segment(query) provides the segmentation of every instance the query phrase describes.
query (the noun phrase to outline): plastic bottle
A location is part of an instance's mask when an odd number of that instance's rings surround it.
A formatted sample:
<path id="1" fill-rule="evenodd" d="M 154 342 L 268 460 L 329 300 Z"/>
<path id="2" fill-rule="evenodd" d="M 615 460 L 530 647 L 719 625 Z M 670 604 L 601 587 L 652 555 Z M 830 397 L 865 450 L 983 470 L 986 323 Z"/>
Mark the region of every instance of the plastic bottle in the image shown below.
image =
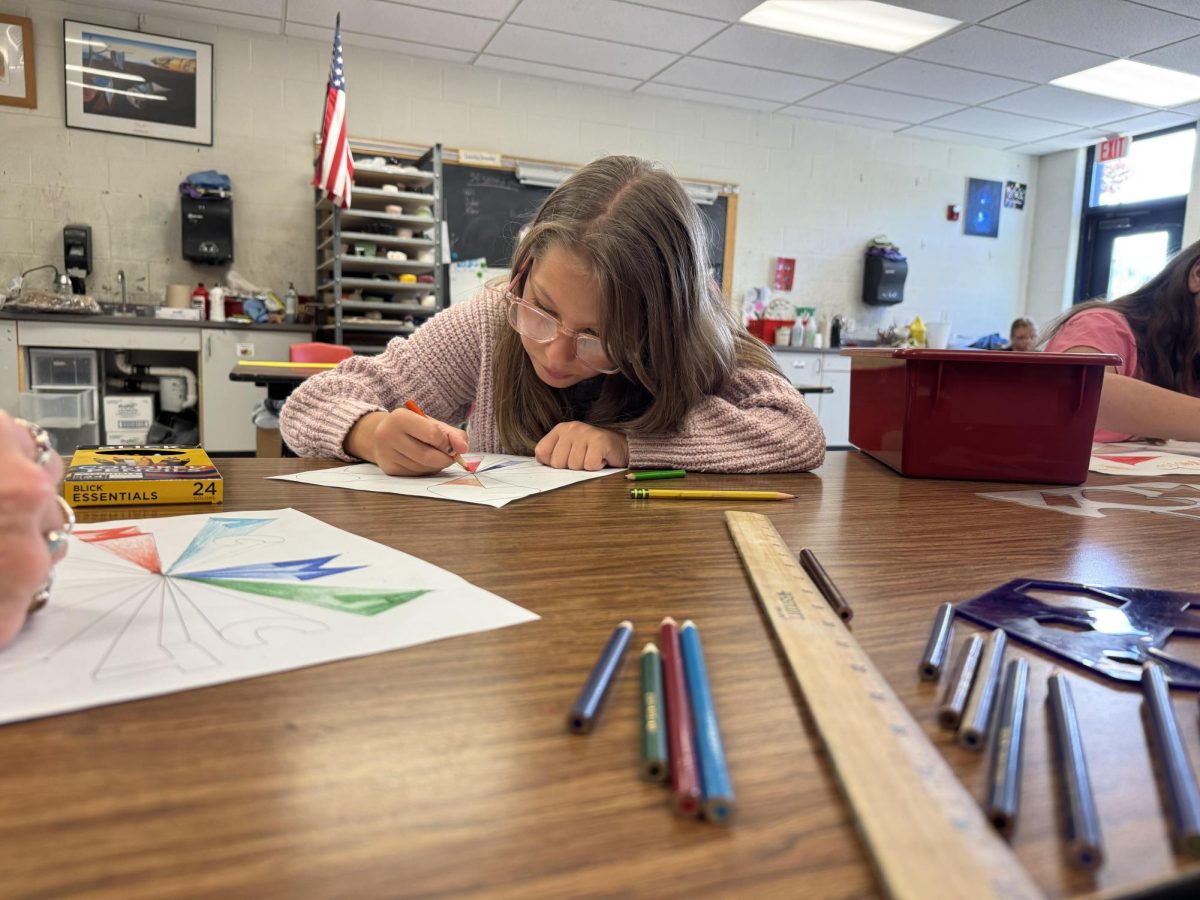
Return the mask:
<path id="1" fill-rule="evenodd" d="M 294 287 L 294 283 L 289 282 L 289 286 L 284 298 L 284 317 L 286 322 L 295 322 L 298 314 L 298 295 Z"/>
<path id="2" fill-rule="evenodd" d="M 916 315 L 909 327 L 909 337 L 911 346 L 921 348 L 926 346 L 926 327 L 919 315 Z"/>
<path id="3" fill-rule="evenodd" d="M 215 286 L 209 293 L 209 314 L 208 318 L 212 321 L 225 321 L 224 294 L 226 290 L 219 286 Z"/>
<path id="4" fill-rule="evenodd" d="M 192 307 L 199 310 L 201 319 L 207 318 L 207 310 L 209 297 L 209 293 L 202 281 L 193 291 L 191 297 Z"/>

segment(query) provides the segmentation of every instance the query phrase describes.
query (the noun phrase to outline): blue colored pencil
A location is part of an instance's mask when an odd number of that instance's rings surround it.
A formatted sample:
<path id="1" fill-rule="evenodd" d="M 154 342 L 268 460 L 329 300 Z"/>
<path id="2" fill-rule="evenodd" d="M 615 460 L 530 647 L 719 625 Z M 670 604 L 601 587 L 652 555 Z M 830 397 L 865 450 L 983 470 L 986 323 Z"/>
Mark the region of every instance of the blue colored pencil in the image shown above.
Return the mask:
<path id="1" fill-rule="evenodd" d="M 593 729 L 596 717 L 609 688 L 633 633 L 633 623 L 626 619 L 615 628 L 566 718 L 570 731 L 580 734 L 589 733 Z"/>
<path id="2" fill-rule="evenodd" d="M 704 814 L 711 822 L 726 823 L 734 809 L 734 794 L 730 780 L 698 631 L 694 623 L 688 620 L 680 628 L 680 642 L 688 691 L 695 727 L 695 739 L 700 770 Z"/>

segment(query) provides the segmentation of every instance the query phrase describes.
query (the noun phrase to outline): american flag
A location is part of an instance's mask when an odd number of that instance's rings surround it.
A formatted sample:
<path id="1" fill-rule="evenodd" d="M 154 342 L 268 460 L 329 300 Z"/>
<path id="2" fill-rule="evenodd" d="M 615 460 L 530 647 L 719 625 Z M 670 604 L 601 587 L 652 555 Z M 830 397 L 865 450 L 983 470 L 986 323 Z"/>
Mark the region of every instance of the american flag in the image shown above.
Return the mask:
<path id="1" fill-rule="evenodd" d="M 331 64 L 321 136 L 321 150 L 312 184 L 334 203 L 344 208 L 350 206 L 353 183 L 353 162 L 348 143 L 346 123 L 346 98 L 343 55 L 340 34 L 340 13 L 335 30 Z"/>

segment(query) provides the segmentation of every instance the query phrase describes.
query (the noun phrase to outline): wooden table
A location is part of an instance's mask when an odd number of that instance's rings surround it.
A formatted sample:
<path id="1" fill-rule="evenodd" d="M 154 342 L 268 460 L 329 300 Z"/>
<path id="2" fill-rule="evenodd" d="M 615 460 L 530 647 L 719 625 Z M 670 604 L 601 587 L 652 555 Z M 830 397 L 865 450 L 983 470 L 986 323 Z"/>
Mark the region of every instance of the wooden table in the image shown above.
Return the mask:
<path id="1" fill-rule="evenodd" d="M 966 599 L 1019 575 L 1194 591 L 1200 582 L 1196 521 L 1132 512 L 1089 520 L 977 498 L 976 492 L 1007 486 L 903 479 L 858 454 L 833 453 L 817 476 L 688 476 L 687 487 L 770 485 L 800 494 L 792 503 L 631 502 L 620 476 L 590 482 L 495 509 L 262 480 L 263 476 L 328 464 L 301 460 L 223 460 L 227 511 L 292 507 L 443 566 L 544 616 L 539 622 L 381 655 L 4 727 L 0 744 L 0 896 L 498 896 L 523 897 L 716 892 L 733 896 L 860 896 L 880 893 L 849 815 L 757 605 L 722 519 L 726 507 L 767 513 L 791 547 L 812 546 L 855 607 L 853 632 L 977 798 L 983 794 L 983 759 L 951 744 L 934 726 L 936 689 L 914 673 L 936 604 Z M 1196 864 L 1174 857 L 1139 718 L 1140 694 L 1071 670 L 1106 839 L 1108 860 L 1095 879 L 1068 871 L 1062 860 L 1044 705 L 1049 659 L 1018 646 L 1032 666 L 1022 812 L 1014 838 L 1017 854 L 1050 896 L 1070 896 L 1196 872 Z M 674 818 L 660 788 L 637 781 L 637 652 L 665 613 L 700 624 L 739 806 L 728 828 Z M 586 738 L 566 733 L 563 716 L 613 625 L 627 616 L 637 625 L 632 653 L 597 731 Z M 1196 697 L 1180 692 L 1174 702 L 1195 764 L 1200 765 Z M 82 512 L 82 520 L 158 515 L 164 509 Z"/>
<path id="2" fill-rule="evenodd" d="M 229 376 L 231 381 L 248 381 L 267 388 L 269 399 L 286 399 L 294 389 L 311 376 L 327 370 L 334 366 L 326 364 L 298 363 L 284 365 L 277 363 L 260 363 L 256 364 L 252 361 L 240 361 L 231 368 Z"/>

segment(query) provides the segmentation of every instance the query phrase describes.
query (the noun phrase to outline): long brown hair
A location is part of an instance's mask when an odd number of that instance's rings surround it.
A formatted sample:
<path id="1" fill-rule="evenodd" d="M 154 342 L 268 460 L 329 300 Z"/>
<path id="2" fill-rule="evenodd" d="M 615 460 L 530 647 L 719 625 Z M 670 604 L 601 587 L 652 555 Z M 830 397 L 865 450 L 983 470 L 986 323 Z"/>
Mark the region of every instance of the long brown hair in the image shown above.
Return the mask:
<path id="1" fill-rule="evenodd" d="M 588 423 L 635 433 L 660 433 L 678 429 L 687 413 L 705 396 L 718 393 L 739 365 L 778 370 L 768 349 L 734 319 L 707 267 L 707 237 L 702 217 L 676 178 L 656 165 L 631 155 L 600 158 L 574 173 L 546 198 L 513 255 L 512 270 L 522 283 L 532 263 L 554 246 L 572 252 L 585 262 L 602 298 L 597 325 L 617 373 L 603 377 L 602 387 L 587 416 Z M 516 331 L 503 323 L 495 346 L 493 395 L 501 444 L 510 452 L 529 453 L 549 430 L 570 417 L 570 407 L 563 392 L 540 381 Z M 519 296 L 524 284 L 513 283 L 512 291 Z"/>
<path id="2" fill-rule="evenodd" d="M 1189 395 L 1200 395 L 1200 333 L 1198 327 L 1196 295 L 1189 289 L 1189 275 L 1200 260 L 1200 240 L 1176 253 L 1158 274 L 1139 289 L 1112 301 L 1094 300 L 1078 305 L 1052 325 L 1045 339 L 1047 342 L 1069 320 L 1085 310 L 1099 308 L 1115 310 L 1124 315 L 1134 335 L 1141 377 L 1152 384 Z"/>

